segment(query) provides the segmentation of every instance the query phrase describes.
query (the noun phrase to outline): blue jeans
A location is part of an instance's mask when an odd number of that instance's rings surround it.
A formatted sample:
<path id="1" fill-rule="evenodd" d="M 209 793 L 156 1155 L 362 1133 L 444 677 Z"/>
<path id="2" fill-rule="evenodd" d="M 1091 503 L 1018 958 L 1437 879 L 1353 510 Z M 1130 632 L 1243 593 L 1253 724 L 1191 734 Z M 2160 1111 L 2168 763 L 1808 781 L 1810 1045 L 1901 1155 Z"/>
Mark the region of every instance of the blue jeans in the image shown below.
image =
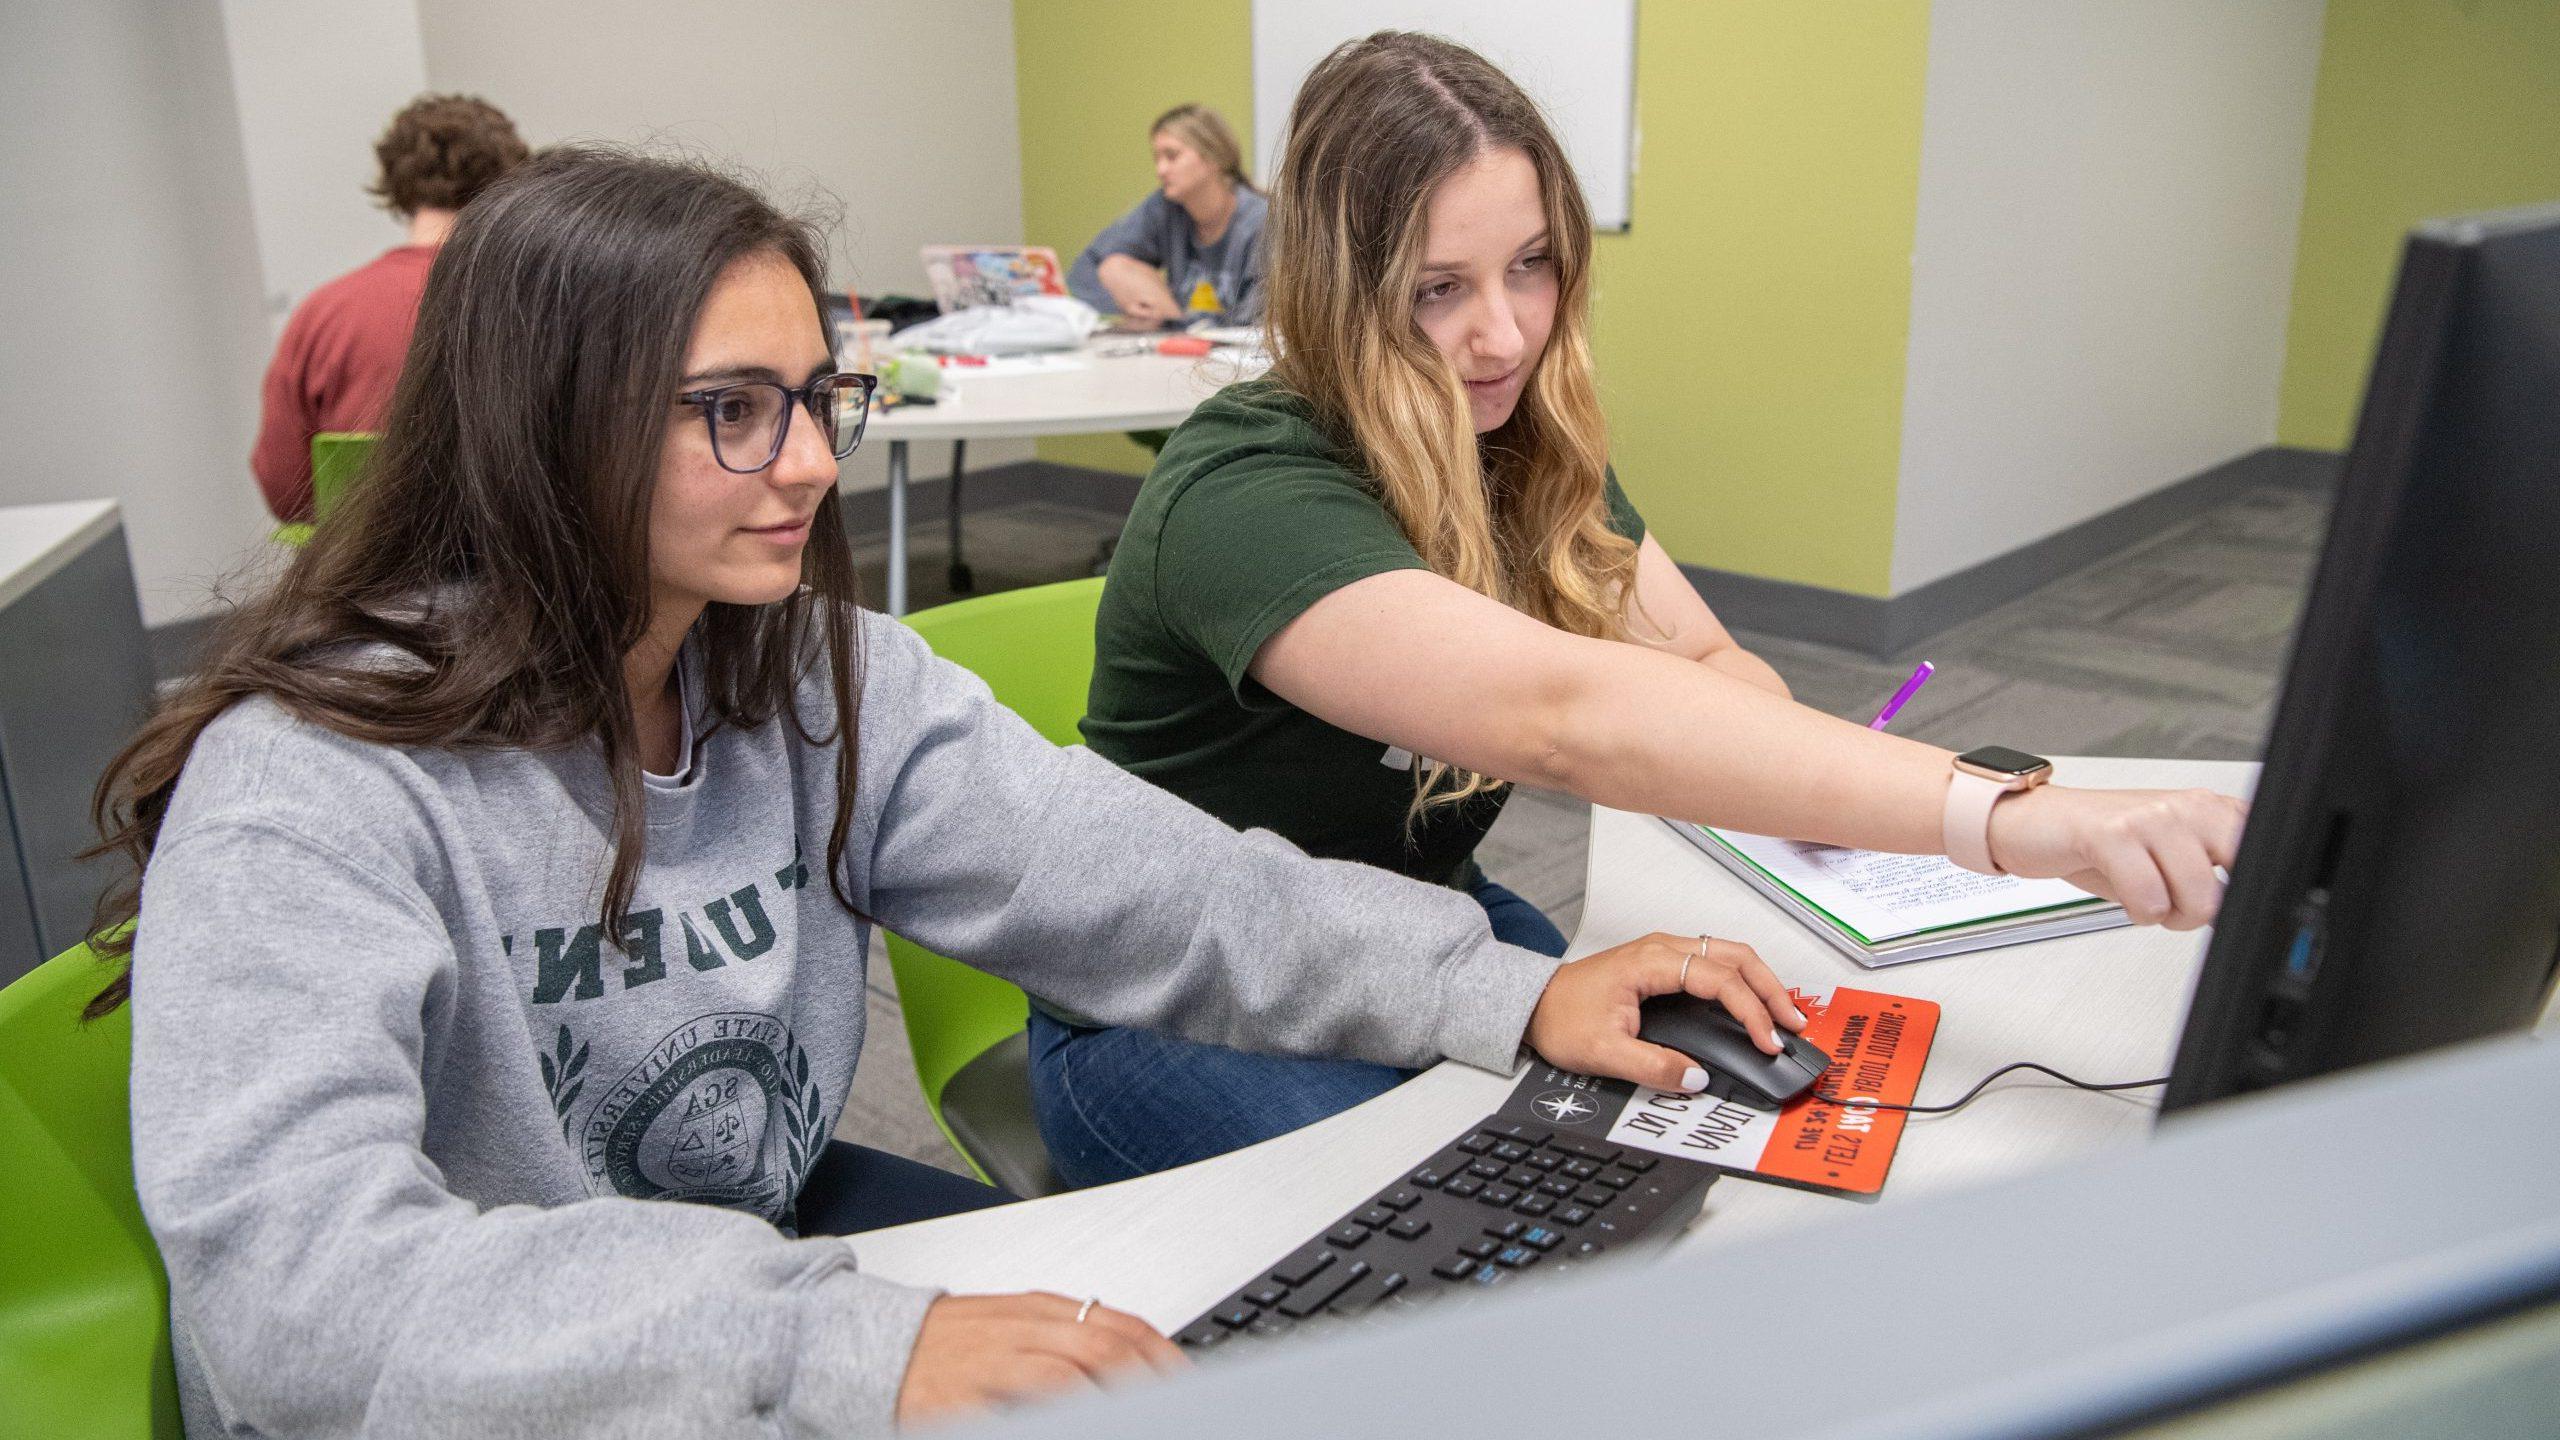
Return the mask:
<path id="1" fill-rule="evenodd" d="M 1010 1192 L 880 1150 L 830 1138 L 805 1180 L 796 1202 L 796 1229 L 801 1236 L 844 1235 L 1017 1201 Z"/>
<path id="2" fill-rule="evenodd" d="M 1037 1116 L 1053 1167 L 1064 1182 L 1081 1188 L 1184 1165 L 1286 1133 L 1386 1092 L 1416 1072 L 1364 1061 L 1292 1057 L 1240 1051 L 1134 1027 L 1076 1027 L 1034 1008 L 1028 1021 L 1032 1087 Z M 1567 940 L 1538 909 L 1498 884 L 1482 879 L 1469 892 L 1487 912 L 1496 939 L 1560 957 Z"/>

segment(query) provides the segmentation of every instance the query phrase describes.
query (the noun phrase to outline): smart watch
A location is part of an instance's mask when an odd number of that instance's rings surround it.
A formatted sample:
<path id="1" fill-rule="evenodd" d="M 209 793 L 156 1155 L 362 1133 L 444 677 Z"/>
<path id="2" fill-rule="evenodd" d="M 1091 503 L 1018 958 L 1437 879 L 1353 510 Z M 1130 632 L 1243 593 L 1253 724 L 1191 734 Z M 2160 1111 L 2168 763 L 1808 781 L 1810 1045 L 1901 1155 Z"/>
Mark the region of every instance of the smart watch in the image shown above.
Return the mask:
<path id="1" fill-rule="evenodd" d="M 1943 814 L 1942 831 L 1947 856 L 1964 868 L 1986 874 L 2003 874 L 1992 858 L 1987 834 L 1992 810 L 2001 797 L 2030 789 L 2052 779 L 2052 764 L 2045 758 L 2002 746 L 1983 746 L 1955 757 Z"/>

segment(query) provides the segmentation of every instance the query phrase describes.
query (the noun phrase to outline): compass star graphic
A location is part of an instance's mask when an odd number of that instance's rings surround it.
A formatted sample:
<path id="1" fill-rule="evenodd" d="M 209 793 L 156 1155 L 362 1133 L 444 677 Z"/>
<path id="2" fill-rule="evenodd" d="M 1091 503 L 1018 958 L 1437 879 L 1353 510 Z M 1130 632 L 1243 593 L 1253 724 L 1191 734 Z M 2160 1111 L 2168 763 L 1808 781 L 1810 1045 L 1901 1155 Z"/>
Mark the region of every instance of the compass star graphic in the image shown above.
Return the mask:
<path id="1" fill-rule="evenodd" d="M 1596 1113 L 1596 1107 L 1579 1095 L 1569 1091 L 1556 1091 L 1540 1097 L 1533 1103 L 1554 1121 L 1560 1123 L 1576 1123 Z"/>

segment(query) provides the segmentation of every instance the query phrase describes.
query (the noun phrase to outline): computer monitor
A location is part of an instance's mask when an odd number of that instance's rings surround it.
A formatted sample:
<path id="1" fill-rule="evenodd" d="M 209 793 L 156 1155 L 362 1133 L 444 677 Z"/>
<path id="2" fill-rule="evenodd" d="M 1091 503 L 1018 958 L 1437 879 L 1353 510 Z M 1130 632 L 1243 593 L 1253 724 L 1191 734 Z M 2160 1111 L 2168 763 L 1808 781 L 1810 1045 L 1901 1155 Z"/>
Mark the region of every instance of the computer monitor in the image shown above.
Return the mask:
<path id="1" fill-rule="evenodd" d="M 2324 550 L 2297 634 L 2252 813 L 2163 1100 L 2164 1111 L 2531 1024 L 2546 1003 L 2560 959 L 2560 205 L 2424 224 L 2409 237 Z"/>

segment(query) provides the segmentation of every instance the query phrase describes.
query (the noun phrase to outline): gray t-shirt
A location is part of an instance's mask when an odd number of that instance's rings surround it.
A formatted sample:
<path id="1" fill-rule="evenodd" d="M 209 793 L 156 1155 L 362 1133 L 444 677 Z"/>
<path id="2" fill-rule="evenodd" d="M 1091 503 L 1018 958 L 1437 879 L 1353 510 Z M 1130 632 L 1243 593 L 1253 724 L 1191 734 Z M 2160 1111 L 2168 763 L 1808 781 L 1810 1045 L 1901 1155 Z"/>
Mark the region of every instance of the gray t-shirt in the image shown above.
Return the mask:
<path id="1" fill-rule="evenodd" d="M 1067 279 L 1071 293 L 1109 315 L 1118 310 L 1099 278 L 1099 264 L 1110 255 L 1128 255 L 1163 270 L 1174 300 L 1192 316 L 1217 318 L 1228 324 L 1256 324 L 1263 315 L 1264 234 L 1269 202 L 1260 192 L 1240 186 L 1235 190 L 1236 210 L 1216 246 L 1202 247 L 1192 216 L 1158 189 L 1100 233 L 1077 258 Z"/>
<path id="2" fill-rule="evenodd" d="M 349 739 L 253 698 L 209 725 L 184 770 L 147 875 L 134 961 L 132 1105 L 136 1183 L 169 1275 L 176 1361 L 189 1434 L 885 1433 L 929 1293 L 861 1272 L 860 1240 L 796 1239 L 787 1231 L 798 1186 L 837 1123 L 863 1040 L 866 922 L 837 902 L 824 872 L 838 751 L 802 741 L 790 723 L 701 727 L 682 783 L 646 789 L 647 855 L 618 949 L 597 933 L 611 834 L 598 753 L 401 749 Z M 866 615 L 858 787 L 842 879 L 857 908 L 876 922 L 1111 1023 L 1156 1025 L 1214 1043 L 1419 1065 L 1439 1055 L 1506 1067 L 1555 961 L 1495 943 L 1473 901 L 1357 864 L 1311 860 L 1267 833 L 1239 834 L 1081 749 L 1054 748 L 898 623 Z M 813 734 L 833 721 L 821 672 L 798 702 Z"/>

